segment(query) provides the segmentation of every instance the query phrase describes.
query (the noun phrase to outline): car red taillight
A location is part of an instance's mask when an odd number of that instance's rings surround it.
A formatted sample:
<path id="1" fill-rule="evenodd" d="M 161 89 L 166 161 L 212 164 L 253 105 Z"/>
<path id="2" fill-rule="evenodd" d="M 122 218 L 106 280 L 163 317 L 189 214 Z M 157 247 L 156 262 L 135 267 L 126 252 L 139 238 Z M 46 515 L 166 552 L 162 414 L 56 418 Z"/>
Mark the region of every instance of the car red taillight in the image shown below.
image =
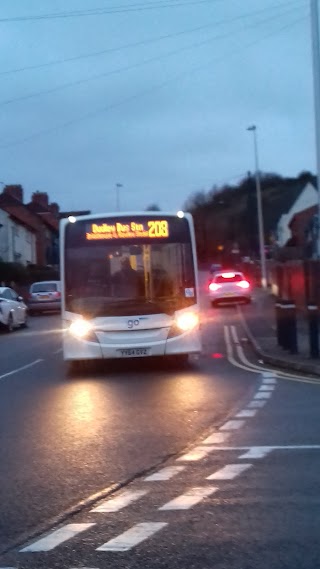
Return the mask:
<path id="1" fill-rule="evenodd" d="M 221 286 L 220 284 L 214 283 L 213 282 L 209 284 L 209 290 L 211 290 L 213 292 L 217 291 L 217 290 L 222 287 Z"/>
<path id="2" fill-rule="evenodd" d="M 241 288 L 246 289 L 250 288 L 250 283 L 248 281 L 244 280 L 242 281 L 239 282 L 235 284 Z"/>

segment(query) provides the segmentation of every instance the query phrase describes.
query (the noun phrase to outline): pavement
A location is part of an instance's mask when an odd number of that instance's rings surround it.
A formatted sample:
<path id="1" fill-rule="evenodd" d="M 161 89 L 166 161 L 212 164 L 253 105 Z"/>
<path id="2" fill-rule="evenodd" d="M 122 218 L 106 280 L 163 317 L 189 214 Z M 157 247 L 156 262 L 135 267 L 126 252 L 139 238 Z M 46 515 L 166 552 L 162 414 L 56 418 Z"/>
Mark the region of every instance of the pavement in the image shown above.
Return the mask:
<path id="1" fill-rule="evenodd" d="M 298 354 L 294 355 L 285 350 L 278 345 L 276 334 L 275 299 L 270 292 L 257 288 L 254 292 L 253 302 L 249 305 L 242 305 L 238 307 L 239 315 L 243 323 L 244 328 L 248 338 L 257 356 L 264 362 L 274 366 L 312 375 L 320 375 L 320 359 L 310 357 L 310 351 L 308 325 L 306 318 L 303 314 L 297 312 L 297 324 Z"/>
<path id="2" fill-rule="evenodd" d="M 61 358 L 61 339 L 58 316 L 32 317 L 29 329 L 0 336 L 0 569 L 104 569 L 108 567 L 123 569 L 239 569 L 313 569 L 319 566 L 320 552 L 319 532 L 320 510 L 318 475 L 320 467 L 320 378 L 285 372 L 259 362 L 244 334 L 242 317 L 235 307 L 211 308 L 205 297 L 202 304 L 203 354 L 184 368 L 174 368 L 159 360 L 112 361 L 70 379 Z"/>

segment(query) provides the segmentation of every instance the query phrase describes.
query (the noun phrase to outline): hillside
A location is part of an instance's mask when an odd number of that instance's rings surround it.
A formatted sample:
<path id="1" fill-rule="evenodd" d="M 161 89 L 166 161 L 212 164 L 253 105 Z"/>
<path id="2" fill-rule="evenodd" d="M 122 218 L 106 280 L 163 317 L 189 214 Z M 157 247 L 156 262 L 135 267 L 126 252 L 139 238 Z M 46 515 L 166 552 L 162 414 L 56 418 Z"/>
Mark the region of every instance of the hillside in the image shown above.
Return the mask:
<path id="1" fill-rule="evenodd" d="M 249 173 L 247 177 L 240 181 L 238 185 L 227 185 L 220 188 L 215 188 L 207 193 L 199 192 L 192 195 L 185 205 L 185 209 L 193 214 L 194 218 L 197 238 L 198 253 L 201 260 L 214 259 L 222 255 L 222 247 L 225 254 L 229 253 L 237 245 L 242 256 L 257 256 L 258 249 L 257 207 L 255 178 Z M 308 182 L 316 184 L 316 177 L 309 172 L 303 172 L 295 178 L 284 177 L 273 173 L 261 173 L 261 181 L 265 239 L 266 245 L 271 245 L 276 235 L 277 224 L 282 214 L 288 211 Z"/>

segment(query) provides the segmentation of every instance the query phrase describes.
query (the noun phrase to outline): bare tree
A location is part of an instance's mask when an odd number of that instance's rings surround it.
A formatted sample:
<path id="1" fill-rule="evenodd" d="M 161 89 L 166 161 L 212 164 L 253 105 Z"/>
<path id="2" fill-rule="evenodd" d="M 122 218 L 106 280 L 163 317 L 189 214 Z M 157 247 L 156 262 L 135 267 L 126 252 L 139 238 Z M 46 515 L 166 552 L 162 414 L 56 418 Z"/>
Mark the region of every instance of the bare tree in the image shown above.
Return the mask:
<path id="1" fill-rule="evenodd" d="M 152 205 L 151 203 L 148 207 L 147 206 L 145 211 L 161 211 L 161 209 L 158 204 L 152 203 Z"/>

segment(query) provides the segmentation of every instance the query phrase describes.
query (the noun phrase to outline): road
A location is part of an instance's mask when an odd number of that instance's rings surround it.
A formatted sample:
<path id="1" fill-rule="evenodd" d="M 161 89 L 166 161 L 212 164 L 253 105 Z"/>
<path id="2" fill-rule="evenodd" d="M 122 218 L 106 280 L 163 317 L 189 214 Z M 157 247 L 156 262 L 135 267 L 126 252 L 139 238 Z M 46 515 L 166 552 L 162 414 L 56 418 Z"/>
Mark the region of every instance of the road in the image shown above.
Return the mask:
<path id="1" fill-rule="evenodd" d="M 0 535 L 0 567 L 38 568 L 51 567 L 128 567 L 263 568 L 267 567 L 314 568 L 319 564 L 320 548 L 318 539 L 320 515 L 318 471 L 320 467 L 320 431 L 319 426 L 320 380 L 285 376 L 256 361 L 246 342 L 236 308 L 212 309 L 204 301 L 203 316 L 204 353 L 183 370 L 158 361 L 119 362 L 70 378 L 61 359 L 61 337 L 59 317 L 55 315 L 32 318 L 28 330 L 0 335 L 0 477 L 1 499 Z"/>

